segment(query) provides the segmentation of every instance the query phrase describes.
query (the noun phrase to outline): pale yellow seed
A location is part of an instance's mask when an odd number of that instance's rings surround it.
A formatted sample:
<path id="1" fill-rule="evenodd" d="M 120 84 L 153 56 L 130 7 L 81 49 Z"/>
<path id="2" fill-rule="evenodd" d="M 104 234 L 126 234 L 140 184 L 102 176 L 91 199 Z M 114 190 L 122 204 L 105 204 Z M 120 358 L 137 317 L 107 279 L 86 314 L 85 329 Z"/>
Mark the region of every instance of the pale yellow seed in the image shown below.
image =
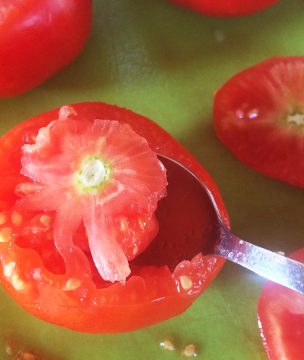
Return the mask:
<path id="1" fill-rule="evenodd" d="M 198 355 L 198 353 L 194 344 L 191 344 L 187 345 L 184 349 L 182 353 L 183 356 L 191 358 L 189 357 L 197 357 Z"/>
<path id="2" fill-rule="evenodd" d="M 40 221 L 44 226 L 49 227 L 51 223 L 51 217 L 47 215 L 43 215 L 40 217 Z"/>
<path id="3" fill-rule="evenodd" d="M 0 243 L 6 243 L 11 241 L 12 239 L 12 229 L 8 227 L 4 228 L 3 227 L 0 231 Z"/>
<path id="4" fill-rule="evenodd" d="M 25 290 L 26 286 L 23 280 L 22 281 L 18 275 L 13 275 L 11 278 L 11 280 L 12 286 L 16 289 L 14 290 L 21 291 Z"/>
<path id="5" fill-rule="evenodd" d="M 9 278 L 12 277 L 13 274 L 15 269 L 16 263 L 14 262 L 9 262 L 8 264 L 4 266 L 4 275 Z"/>
<path id="6" fill-rule="evenodd" d="M 81 281 L 79 279 L 73 278 L 71 279 L 69 279 L 66 283 L 63 289 L 63 290 L 67 291 L 71 291 L 75 290 L 79 288 L 81 284 Z"/>
<path id="7" fill-rule="evenodd" d="M 124 232 L 126 231 L 128 227 L 128 223 L 126 219 L 122 219 L 120 222 L 120 229 L 123 233 Z"/>
<path id="8" fill-rule="evenodd" d="M 167 339 L 162 341 L 161 340 L 160 345 L 164 350 L 173 351 L 175 350 L 175 346 L 171 340 Z"/>
<path id="9" fill-rule="evenodd" d="M 23 220 L 23 218 L 21 214 L 16 211 L 13 211 L 11 215 L 11 219 L 12 223 L 16 226 L 20 226 L 22 224 Z"/>
<path id="10" fill-rule="evenodd" d="M 7 216 L 5 212 L 0 212 L 0 225 L 4 225 L 7 221 Z"/>
<path id="11" fill-rule="evenodd" d="M 12 347 L 10 343 L 7 342 L 5 345 L 5 352 L 8 356 L 12 356 L 14 352 Z"/>
<path id="12" fill-rule="evenodd" d="M 188 290 L 192 288 L 193 284 L 193 283 L 190 277 L 185 275 L 179 277 L 181 285 L 182 286 L 184 290 Z"/>

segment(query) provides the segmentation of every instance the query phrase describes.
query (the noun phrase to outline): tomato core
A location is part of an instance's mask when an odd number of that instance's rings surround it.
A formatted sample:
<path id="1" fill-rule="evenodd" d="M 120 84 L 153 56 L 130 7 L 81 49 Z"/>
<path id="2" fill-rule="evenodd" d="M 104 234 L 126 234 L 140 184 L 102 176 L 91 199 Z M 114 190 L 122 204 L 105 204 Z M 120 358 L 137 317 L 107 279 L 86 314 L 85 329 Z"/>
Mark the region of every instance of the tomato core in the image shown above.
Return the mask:
<path id="1" fill-rule="evenodd" d="M 103 162 L 98 155 L 93 155 L 95 156 L 90 156 L 83 160 L 80 166 L 80 168 L 77 174 L 77 184 L 83 192 L 95 192 L 99 190 L 109 179 L 111 175 L 110 169 L 108 165 Z"/>

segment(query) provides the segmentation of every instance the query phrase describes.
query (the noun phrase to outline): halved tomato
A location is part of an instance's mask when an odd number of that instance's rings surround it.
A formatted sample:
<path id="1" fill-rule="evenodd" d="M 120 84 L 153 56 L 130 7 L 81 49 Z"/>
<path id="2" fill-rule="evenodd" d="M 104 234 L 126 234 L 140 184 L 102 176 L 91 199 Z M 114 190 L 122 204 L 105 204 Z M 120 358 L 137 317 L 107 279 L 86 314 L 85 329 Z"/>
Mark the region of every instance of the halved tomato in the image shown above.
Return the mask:
<path id="1" fill-rule="evenodd" d="M 233 17 L 246 15 L 260 11 L 272 5 L 279 0 L 229 0 L 231 1 L 223 0 L 168 0 L 204 14 L 215 16 L 229 17 Z"/>
<path id="2" fill-rule="evenodd" d="M 294 57 L 274 57 L 241 72 L 233 77 L 217 91 L 214 102 L 214 124 L 217 136 L 240 160 L 263 174 L 289 183 L 296 186 L 304 187 L 304 161 L 303 157 L 304 141 L 304 57 L 296 56 Z"/>
<path id="3" fill-rule="evenodd" d="M 258 315 L 262 338 L 267 353 L 270 360 L 303 360 L 304 326 L 304 295 L 295 292 L 272 282 L 267 282 L 262 291 L 258 307 Z M 304 247 L 291 255 L 291 257 L 299 261 L 304 261 Z"/>
<path id="4" fill-rule="evenodd" d="M 80 53 L 88 37 L 91 28 L 92 8 L 92 0 L 0 0 L 0 97 L 14 96 L 34 88 L 66 66 Z"/>
<path id="5" fill-rule="evenodd" d="M 0 139 L 0 169 L 1 173 L 0 206 L 0 275 L 3 286 L 19 304 L 34 315 L 47 321 L 79 331 L 90 332 L 118 332 L 132 330 L 165 320 L 182 312 L 194 301 L 211 282 L 220 270 L 224 261 L 215 257 L 202 255 L 201 250 L 212 234 L 211 219 L 213 215 L 193 191 L 172 174 L 168 173 L 167 197 L 163 197 L 166 184 L 165 170 L 157 159 L 155 152 L 174 158 L 190 168 L 206 183 L 218 204 L 225 222 L 227 217 L 220 195 L 213 181 L 199 163 L 167 133 L 153 122 L 128 110 L 101 103 L 83 103 L 63 107 L 35 117 L 19 125 Z"/>

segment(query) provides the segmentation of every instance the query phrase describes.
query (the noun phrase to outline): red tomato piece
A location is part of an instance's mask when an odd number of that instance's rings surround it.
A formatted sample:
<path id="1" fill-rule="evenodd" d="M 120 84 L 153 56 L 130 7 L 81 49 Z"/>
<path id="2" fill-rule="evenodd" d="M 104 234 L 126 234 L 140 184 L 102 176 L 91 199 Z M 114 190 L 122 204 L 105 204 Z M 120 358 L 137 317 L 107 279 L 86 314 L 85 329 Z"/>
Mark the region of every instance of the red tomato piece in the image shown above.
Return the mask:
<path id="1" fill-rule="evenodd" d="M 270 360 L 303 360 L 304 326 L 304 295 L 295 292 L 272 282 L 267 282 L 263 289 L 259 302 L 258 309 L 259 324 L 264 345 L 267 353 Z M 292 258 L 304 262 L 304 247 L 291 255 Z"/>
<path id="2" fill-rule="evenodd" d="M 4 287 L 17 302 L 32 314 L 47 321 L 79 331 L 99 333 L 129 331 L 162 321 L 181 313 L 193 302 L 212 281 L 224 263 L 223 259 L 201 255 L 202 241 L 207 242 L 212 230 L 210 223 L 211 214 L 188 188 L 172 175 L 168 177 L 168 193 L 181 194 L 166 202 L 160 201 L 156 213 L 157 220 L 152 215 L 156 207 L 155 202 L 162 196 L 165 181 L 154 151 L 174 158 L 190 168 L 205 182 L 214 196 L 226 222 L 227 216 L 219 193 L 213 181 L 199 163 L 167 133 L 153 122 L 128 110 L 101 103 L 84 103 L 63 107 L 35 117 L 17 126 L 0 139 L 0 169 L 2 176 L 0 192 L 0 278 Z M 96 249 L 90 245 L 96 244 L 96 225 L 92 226 L 95 206 L 80 216 L 84 220 L 80 225 L 79 212 L 87 201 L 83 201 L 83 184 L 92 186 L 91 177 L 81 178 L 75 195 L 71 189 L 75 189 L 75 180 L 79 180 L 79 172 L 74 172 L 73 182 L 67 174 L 79 163 L 85 169 L 87 149 L 95 149 L 96 143 L 103 147 L 103 140 L 97 139 L 99 134 L 107 134 L 107 158 L 113 169 L 119 170 L 117 177 L 130 185 L 139 186 L 146 196 L 137 196 L 132 200 L 133 193 L 114 199 L 115 206 L 108 206 L 106 224 L 98 225 L 121 244 L 126 240 L 124 251 L 131 273 L 125 280 L 128 270 L 120 277 L 108 277 L 96 265 Z M 135 257 L 128 253 L 134 242 L 142 253 Z M 123 175 L 118 163 L 126 163 L 130 170 Z M 157 231 L 157 221 L 159 222 L 159 233 L 150 246 L 146 247 Z M 58 213 L 58 208 L 68 206 L 68 211 Z M 122 234 L 126 228 L 131 229 L 131 235 Z M 127 227 L 121 226 L 122 215 L 127 223 Z M 116 270 L 121 268 L 120 260 L 115 262 Z M 138 171 L 141 176 L 132 177 L 133 171 Z M 117 128 L 110 137 L 109 133 L 113 126 Z M 115 234 L 110 233 L 106 225 L 110 225 Z M 73 207 L 66 201 L 66 197 L 74 203 Z M 45 191 L 46 184 L 54 193 Z M 63 120 L 64 116 L 72 117 L 68 120 Z M 105 184 L 104 191 L 110 191 Z M 132 150 L 137 155 L 132 158 Z M 111 268 L 109 274 L 116 273 Z M 113 178 L 110 174 L 109 185 Z M 126 200 L 130 206 L 126 208 Z"/>
<path id="3" fill-rule="evenodd" d="M 303 110 L 304 102 L 303 92 L 304 86 L 304 57 L 275 57 L 243 71 L 233 77 L 217 91 L 214 102 L 214 125 L 218 137 L 240 160 L 263 174 L 289 183 L 299 187 L 304 187 L 304 163 L 303 159 L 304 137 L 304 114 Z"/>
<path id="4" fill-rule="evenodd" d="M 91 28 L 92 6 L 92 0 L 63 0 L 59 1 L 49 0 L 0 0 L 0 97 L 14 96 L 34 88 L 66 66 L 79 54 L 87 39 Z"/>
<path id="5" fill-rule="evenodd" d="M 231 1 L 223 0 L 168 0 L 174 3 L 184 6 L 200 13 L 213 16 L 228 17 L 234 17 L 239 16 L 246 15 L 260 11 L 278 2 L 278 0 L 229 0 Z"/>

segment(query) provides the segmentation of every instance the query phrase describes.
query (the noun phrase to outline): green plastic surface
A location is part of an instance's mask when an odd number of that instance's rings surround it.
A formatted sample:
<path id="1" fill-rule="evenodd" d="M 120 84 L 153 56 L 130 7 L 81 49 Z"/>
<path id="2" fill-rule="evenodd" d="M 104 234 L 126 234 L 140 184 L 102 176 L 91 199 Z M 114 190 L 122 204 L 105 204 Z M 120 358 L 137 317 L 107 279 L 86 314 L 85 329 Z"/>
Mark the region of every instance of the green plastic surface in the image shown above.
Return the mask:
<path id="1" fill-rule="evenodd" d="M 84 52 L 71 66 L 37 89 L 19 97 L 0 100 L 0 134 L 27 118 L 66 103 L 99 100 L 129 108 L 154 120 L 171 133 L 201 161 L 217 182 L 231 217 L 232 229 L 243 238 L 274 250 L 292 251 L 303 246 L 304 191 L 265 177 L 253 171 L 235 159 L 215 137 L 212 126 L 212 104 L 214 91 L 230 77 L 242 69 L 273 55 L 304 55 L 304 3 L 300 0 L 286 0 L 263 12 L 249 17 L 234 19 L 219 19 L 202 16 L 167 3 L 163 0 L 96 0 L 94 6 L 94 25 L 91 38 Z M 6 359 L 3 342 L 4 336 L 10 333 L 28 347 L 40 350 L 56 360 L 87 360 L 180 359 L 182 347 L 189 343 L 198 344 L 199 358 L 211 360 L 251 360 L 266 359 L 259 333 L 256 312 L 257 301 L 263 282 L 261 278 L 232 264 L 228 264 L 213 284 L 190 309 L 180 316 L 158 325 L 132 333 L 113 335 L 90 335 L 77 333 L 44 323 L 28 314 L 14 303 L 4 292 L 0 289 L 0 359 Z M 169 352 L 159 348 L 160 341 L 170 337 L 175 341 L 178 350 Z"/>

